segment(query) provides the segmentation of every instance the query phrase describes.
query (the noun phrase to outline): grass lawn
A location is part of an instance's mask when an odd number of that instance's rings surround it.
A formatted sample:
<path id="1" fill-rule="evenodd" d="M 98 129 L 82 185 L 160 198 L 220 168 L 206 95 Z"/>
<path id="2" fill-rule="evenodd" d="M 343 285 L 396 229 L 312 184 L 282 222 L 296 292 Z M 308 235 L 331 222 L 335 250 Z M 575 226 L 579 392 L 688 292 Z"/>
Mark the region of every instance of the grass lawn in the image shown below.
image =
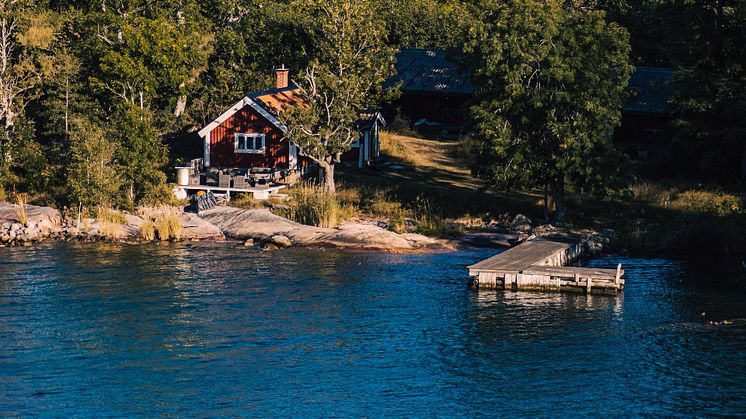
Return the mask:
<path id="1" fill-rule="evenodd" d="M 444 216 L 449 218 L 476 217 L 483 218 L 496 217 L 507 212 L 514 214 L 520 212 L 532 218 L 543 218 L 543 197 L 539 191 L 517 192 L 495 192 L 484 188 L 482 182 L 472 177 L 466 161 L 458 157 L 461 144 L 457 138 L 441 137 L 434 137 L 427 138 L 419 136 L 382 133 L 381 150 L 385 163 L 379 168 L 360 171 L 356 169 L 339 169 L 338 182 L 340 189 L 353 188 L 370 188 L 382 191 L 388 199 L 398 201 L 405 207 L 412 207 L 418 199 L 427 199 Z"/>
<path id="2" fill-rule="evenodd" d="M 566 225 L 572 228 L 613 229 L 617 231 L 617 246 L 632 250 L 656 253 L 712 252 L 717 254 L 728 253 L 746 254 L 746 201 L 742 192 L 722 190 L 715 185 L 706 185 L 673 181 L 668 183 L 656 182 L 645 182 L 633 185 L 625 193 L 601 198 L 575 192 L 569 185 L 567 201 L 569 213 Z M 360 195 L 373 195 L 393 206 L 416 214 L 420 202 L 427 202 L 426 210 L 443 219 L 477 225 L 479 220 L 499 219 L 501 215 L 522 213 L 535 220 L 544 220 L 543 192 L 539 190 L 500 192 L 488 189 L 470 174 L 464 144 L 457 138 L 383 133 L 381 141 L 383 163 L 379 168 L 363 170 L 339 168 L 338 173 L 339 196 L 355 195 L 358 199 L 347 199 L 360 207 Z M 363 212 L 370 212 L 371 205 L 363 206 Z M 378 211 L 378 216 L 387 216 L 386 211 Z"/>

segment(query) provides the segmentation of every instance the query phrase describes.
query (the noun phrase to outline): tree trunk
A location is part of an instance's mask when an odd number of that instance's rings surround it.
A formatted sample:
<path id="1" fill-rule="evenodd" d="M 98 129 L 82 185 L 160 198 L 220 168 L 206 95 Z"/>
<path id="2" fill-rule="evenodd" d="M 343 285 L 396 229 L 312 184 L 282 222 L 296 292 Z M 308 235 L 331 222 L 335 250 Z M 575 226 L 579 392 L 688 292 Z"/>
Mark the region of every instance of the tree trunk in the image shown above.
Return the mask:
<path id="1" fill-rule="evenodd" d="M 551 193 L 555 206 L 554 220 L 559 222 L 563 221 L 566 217 L 567 212 L 565 200 L 565 185 L 564 176 L 559 176 L 558 178 L 552 181 L 550 185 Z"/>
<path id="2" fill-rule="evenodd" d="M 335 193 L 336 191 L 334 177 L 334 164 L 324 162 L 320 164 L 320 177 L 321 183 L 325 191 Z"/>
<path id="3" fill-rule="evenodd" d="M 184 93 L 178 97 L 176 105 L 175 104 L 174 115 L 175 117 L 179 117 L 183 115 L 185 111 L 187 103 L 187 97 Z"/>

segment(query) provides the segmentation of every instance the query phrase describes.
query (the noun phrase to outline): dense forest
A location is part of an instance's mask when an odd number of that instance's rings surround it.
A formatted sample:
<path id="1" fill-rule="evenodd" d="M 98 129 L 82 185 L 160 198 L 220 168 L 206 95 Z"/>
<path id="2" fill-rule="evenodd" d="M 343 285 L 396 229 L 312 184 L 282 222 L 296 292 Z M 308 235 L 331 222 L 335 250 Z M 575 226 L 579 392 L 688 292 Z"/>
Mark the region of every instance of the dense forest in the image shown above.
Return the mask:
<path id="1" fill-rule="evenodd" d="M 189 147 L 198 155 L 199 145 L 194 132 L 244 93 L 272 87 L 272 70 L 283 63 L 296 71 L 325 64 L 335 46 L 329 32 L 330 10 L 354 10 L 361 22 L 356 30 L 374 35 L 356 40 L 379 55 L 364 68 L 383 69 L 398 48 L 421 47 L 446 49 L 473 69 L 483 89 L 474 108 L 474 130 L 485 138 L 478 175 L 495 183 L 560 186 L 557 179 L 566 177 L 590 188 L 620 188 L 631 174 L 616 169 L 611 173 L 592 170 L 617 157 L 600 139 L 619 122 L 618 110 L 633 65 L 675 67 L 677 90 L 671 106 L 678 112 L 676 143 L 691 176 L 735 183 L 739 177 L 746 137 L 746 0 L 568 0 L 562 1 L 502 0 L 280 0 L 54 1 L 0 0 L 0 199 L 15 192 L 29 192 L 38 202 L 60 206 L 79 202 L 131 208 L 168 199 L 168 170 Z M 497 176 L 491 167 L 507 159 L 537 160 L 532 170 Z M 539 84 L 522 83 L 526 69 L 546 68 Z M 374 80 L 379 86 L 386 74 L 377 72 Z M 511 130 L 495 128 L 510 121 Z M 558 162 L 555 149 L 567 154 Z M 525 134 L 527 141 L 508 142 Z M 546 145 L 549 135 L 557 144 Z"/>

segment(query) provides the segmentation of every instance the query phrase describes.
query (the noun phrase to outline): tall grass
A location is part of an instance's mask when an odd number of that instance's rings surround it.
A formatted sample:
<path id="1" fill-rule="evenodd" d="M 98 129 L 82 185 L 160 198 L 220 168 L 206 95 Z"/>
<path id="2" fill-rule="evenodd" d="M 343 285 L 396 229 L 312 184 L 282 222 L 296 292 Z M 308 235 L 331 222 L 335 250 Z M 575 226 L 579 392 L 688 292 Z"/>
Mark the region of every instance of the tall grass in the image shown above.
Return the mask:
<path id="1" fill-rule="evenodd" d="M 326 228 L 333 228 L 338 225 L 340 218 L 340 207 L 335 194 L 329 192 L 317 185 L 309 183 L 302 183 L 288 191 L 290 198 L 288 208 L 283 211 L 285 216 L 289 219 L 302 224 Z"/>
<path id="2" fill-rule="evenodd" d="M 444 215 L 440 207 L 433 203 L 431 199 L 421 195 L 417 197 L 413 205 L 412 211 L 417 227 L 418 233 L 425 235 L 438 237 L 455 236 L 463 235 L 465 231 L 464 225 L 460 223 L 449 222 Z"/>
<path id="3" fill-rule="evenodd" d="M 22 225 L 27 226 L 29 218 L 27 213 L 26 206 L 28 202 L 28 198 L 27 194 L 23 193 L 15 194 L 15 212 L 16 218 Z"/>
<path id="4" fill-rule="evenodd" d="M 743 195 L 724 192 L 716 188 L 709 189 L 698 186 L 689 187 L 680 185 L 675 187 L 671 187 L 654 183 L 643 183 L 629 187 L 635 199 L 652 206 L 674 210 L 684 214 L 694 214 L 724 216 L 743 212 L 746 203 Z"/>
<path id="5" fill-rule="evenodd" d="M 176 241 L 181 239 L 183 231 L 183 227 L 180 220 L 182 210 L 176 207 L 163 206 L 161 207 L 142 207 L 138 209 L 138 213 L 144 220 L 140 227 L 141 237 L 143 240 L 150 241 L 156 239 L 163 241 L 175 240 Z"/>
<path id="6" fill-rule="evenodd" d="M 152 219 L 146 218 L 148 219 L 144 219 L 140 226 L 140 235 L 143 240 L 147 241 L 151 241 L 155 240 L 156 236 L 155 224 Z"/>
<path id="7" fill-rule="evenodd" d="M 265 207 L 265 201 L 258 200 L 253 198 L 252 194 L 248 193 L 241 193 L 236 197 L 230 200 L 230 205 L 240 208 L 249 209 L 256 209 Z"/>
<path id="8" fill-rule="evenodd" d="M 99 206 L 96 209 L 95 217 L 99 225 L 99 234 L 104 237 L 115 239 L 121 238 L 123 231 L 123 226 L 126 222 L 124 215 L 120 212 L 108 207 Z"/>

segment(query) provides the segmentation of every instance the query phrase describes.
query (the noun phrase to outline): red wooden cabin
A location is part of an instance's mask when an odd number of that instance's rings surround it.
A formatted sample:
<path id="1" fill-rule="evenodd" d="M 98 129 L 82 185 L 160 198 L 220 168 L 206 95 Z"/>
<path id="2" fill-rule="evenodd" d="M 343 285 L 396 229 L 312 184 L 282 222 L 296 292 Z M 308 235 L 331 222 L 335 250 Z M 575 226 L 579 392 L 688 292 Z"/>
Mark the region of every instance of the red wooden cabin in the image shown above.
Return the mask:
<path id="1" fill-rule="evenodd" d="M 203 159 L 205 167 L 250 169 L 259 168 L 293 171 L 301 171 L 313 164 L 311 160 L 303 157 L 302 150 L 285 138 L 286 128 L 278 118 L 279 113 L 285 108 L 291 106 L 299 106 L 303 100 L 297 87 L 288 86 L 288 70 L 284 68 L 276 69 L 277 87 L 271 90 L 246 95 L 227 110 L 199 131 L 199 135 L 203 140 Z M 386 124 L 380 113 L 376 112 L 361 113 L 361 119 L 358 125 L 360 136 L 349 151 L 343 154 L 342 160 L 361 168 L 371 160 L 378 157 L 380 150 L 379 129 Z"/>

